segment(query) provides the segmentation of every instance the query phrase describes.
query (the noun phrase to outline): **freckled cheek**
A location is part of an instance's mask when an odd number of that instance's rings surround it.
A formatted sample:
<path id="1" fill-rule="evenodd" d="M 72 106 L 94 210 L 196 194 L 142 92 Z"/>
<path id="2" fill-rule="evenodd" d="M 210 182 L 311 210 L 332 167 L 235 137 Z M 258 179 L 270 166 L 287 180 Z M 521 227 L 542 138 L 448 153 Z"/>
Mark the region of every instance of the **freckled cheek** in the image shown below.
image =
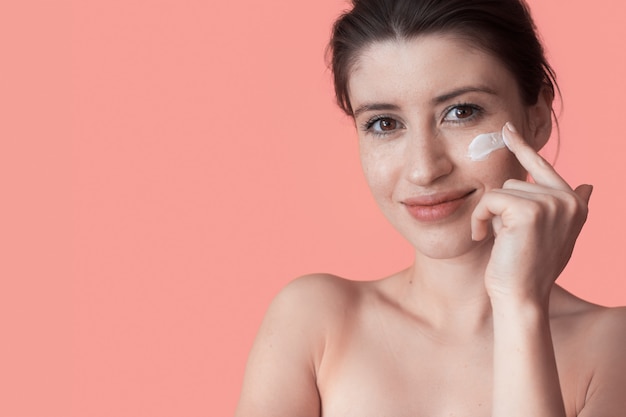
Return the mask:
<path id="1" fill-rule="evenodd" d="M 388 158 L 377 156 L 370 154 L 361 154 L 361 161 L 365 178 L 374 197 L 380 202 L 391 197 L 399 178 L 400 168 L 397 163 L 393 158 Z"/>

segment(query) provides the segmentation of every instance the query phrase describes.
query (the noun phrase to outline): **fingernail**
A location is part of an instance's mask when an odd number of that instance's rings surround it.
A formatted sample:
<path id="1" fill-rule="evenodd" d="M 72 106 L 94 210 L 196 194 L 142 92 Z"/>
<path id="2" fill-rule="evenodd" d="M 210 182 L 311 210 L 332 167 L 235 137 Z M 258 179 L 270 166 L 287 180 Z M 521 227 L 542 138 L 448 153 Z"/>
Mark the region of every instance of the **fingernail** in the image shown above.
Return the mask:
<path id="1" fill-rule="evenodd" d="M 517 133 L 517 131 L 511 122 L 506 122 L 505 126 L 507 129 L 513 133 Z"/>
<path id="2" fill-rule="evenodd" d="M 507 123 L 502 130 L 502 139 L 504 143 L 509 150 L 511 150 L 510 142 L 508 138 L 509 131 L 511 131 L 509 127 L 507 126 L 509 125 L 507 121 Z"/>

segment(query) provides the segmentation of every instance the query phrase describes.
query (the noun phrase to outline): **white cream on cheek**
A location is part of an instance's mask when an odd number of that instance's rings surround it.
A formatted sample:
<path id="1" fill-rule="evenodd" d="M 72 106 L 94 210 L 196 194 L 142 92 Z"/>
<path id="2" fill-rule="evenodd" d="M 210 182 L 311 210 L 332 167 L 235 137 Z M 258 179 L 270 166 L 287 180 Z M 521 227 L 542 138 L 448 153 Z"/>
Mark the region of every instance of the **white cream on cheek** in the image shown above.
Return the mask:
<path id="1" fill-rule="evenodd" d="M 488 133 L 480 134 L 472 140 L 468 148 L 468 157 L 473 161 L 481 161 L 487 158 L 490 153 L 498 149 L 506 147 L 501 132 Z"/>

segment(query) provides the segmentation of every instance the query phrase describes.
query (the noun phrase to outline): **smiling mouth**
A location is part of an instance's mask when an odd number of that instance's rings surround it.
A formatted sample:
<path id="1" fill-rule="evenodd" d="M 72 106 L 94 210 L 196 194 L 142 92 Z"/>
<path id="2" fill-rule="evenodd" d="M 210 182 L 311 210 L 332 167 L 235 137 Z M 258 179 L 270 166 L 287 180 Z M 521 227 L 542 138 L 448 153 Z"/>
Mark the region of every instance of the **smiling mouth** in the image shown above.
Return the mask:
<path id="1" fill-rule="evenodd" d="M 402 202 L 411 216 L 421 222 L 434 222 L 446 219 L 455 213 L 458 209 L 462 207 L 467 200 L 476 190 L 471 190 L 470 192 L 459 194 L 446 194 L 420 197 L 408 199 Z"/>

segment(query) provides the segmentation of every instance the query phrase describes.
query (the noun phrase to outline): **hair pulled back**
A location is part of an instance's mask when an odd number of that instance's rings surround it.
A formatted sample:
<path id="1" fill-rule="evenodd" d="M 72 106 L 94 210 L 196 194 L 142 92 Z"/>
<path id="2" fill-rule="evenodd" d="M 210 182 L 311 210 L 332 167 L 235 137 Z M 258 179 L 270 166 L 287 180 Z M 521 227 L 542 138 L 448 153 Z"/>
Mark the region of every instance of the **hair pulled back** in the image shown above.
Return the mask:
<path id="1" fill-rule="evenodd" d="M 542 87 L 547 87 L 553 95 L 556 84 L 555 74 L 546 59 L 527 5 L 521 0 L 352 0 L 352 9 L 342 14 L 334 24 L 329 47 L 336 99 L 339 106 L 349 116 L 354 115 L 348 93 L 349 76 L 362 51 L 372 43 L 391 40 L 409 40 L 421 35 L 446 33 L 461 37 L 472 45 L 496 57 L 509 69 L 517 81 L 524 103 L 529 106 L 536 103 Z"/>

